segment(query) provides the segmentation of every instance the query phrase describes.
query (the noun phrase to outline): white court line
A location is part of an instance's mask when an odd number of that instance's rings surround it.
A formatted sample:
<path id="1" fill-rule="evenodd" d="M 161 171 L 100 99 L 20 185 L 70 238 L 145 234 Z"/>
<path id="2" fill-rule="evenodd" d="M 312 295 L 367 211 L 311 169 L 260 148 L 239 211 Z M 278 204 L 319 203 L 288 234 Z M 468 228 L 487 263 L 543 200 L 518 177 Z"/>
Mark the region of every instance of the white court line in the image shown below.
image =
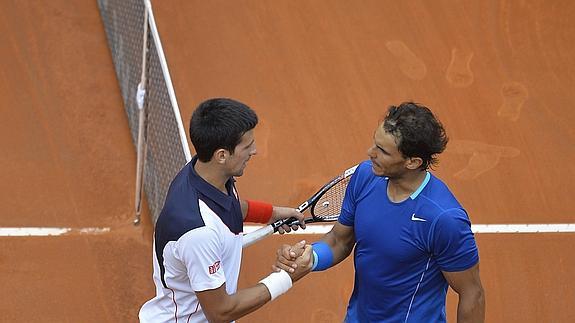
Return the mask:
<path id="1" fill-rule="evenodd" d="M 575 232 L 575 223 L 566 223 L 562 224 L 482 224 L 472 225 L 472 231 L 476 233 L 571 233 Z"/>
<path id="2" fill-rule="evenodd" d="M 575 232 L 575 223 L 565 223 L 563 224 L 480 224 L 472 225 L 472 232 L 481 234 L 486 233 L 571 233 Z M 330 231 L 333 225 L 316 225 L 308 225 L 305 230 L 299 230 L 291 233 L 296 234 L 324 234 Z M 262 226 L 250 225 L 246 225 L 244 228 L 244 233 L 250 233 L 260 228 Z"/>
<path id="3" fill-rule="evenodd" d="M 72 235 L 93 235 L 106 233 L 110 232 L 110 228 L 89 228 L 68 228 L 46 227 L 0 227 L 0 237 L 4 237 L 6 236 L 10 237 L 23 236 L 49 236 Z"/>
<path id="4" fill-rule="evenodd" d="M 575 232 L 575 223 L 564 223 L 562 224 L 480 224 L 472 225 L 472 232 L 481 234 L 486 233 L 571 233 Z M 50 236 L 73 235 L 95 235 L 108 233 L 112 230 L 107 227 L 66 228 L 48 227 L 0 227 L 0 237 L 35 236 Z M 290 234 L 324 234 L 331 230 L 332 225 L 319 225 L 308 225 L 306 229 L 293 232 Z M 262 227 L 255 225 L 247 225 L 243 227 L 245 234 L 252 232 Z"/>

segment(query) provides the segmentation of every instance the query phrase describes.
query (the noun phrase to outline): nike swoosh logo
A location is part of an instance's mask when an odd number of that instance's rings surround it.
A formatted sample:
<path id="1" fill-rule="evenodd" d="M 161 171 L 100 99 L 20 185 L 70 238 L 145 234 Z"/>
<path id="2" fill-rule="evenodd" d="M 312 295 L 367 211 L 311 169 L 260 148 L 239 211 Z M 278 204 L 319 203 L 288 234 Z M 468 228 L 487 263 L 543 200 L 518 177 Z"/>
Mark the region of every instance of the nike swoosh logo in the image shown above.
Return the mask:
<path id="1" fill-rule="evenodd" d="M 412 215 L 411 220 L 414 221 L 419 221 L 426 222 L 427 220 L 422 218 L 416 217 L 415 213 L 413 214 Z"/>

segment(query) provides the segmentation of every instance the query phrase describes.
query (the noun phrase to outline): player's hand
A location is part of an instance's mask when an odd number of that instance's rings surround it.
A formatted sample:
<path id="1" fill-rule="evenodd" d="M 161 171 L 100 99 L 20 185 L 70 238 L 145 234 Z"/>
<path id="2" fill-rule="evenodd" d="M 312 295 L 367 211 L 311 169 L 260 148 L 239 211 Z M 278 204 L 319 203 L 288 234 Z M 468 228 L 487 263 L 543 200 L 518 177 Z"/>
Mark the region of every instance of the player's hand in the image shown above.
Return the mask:
<path id="1" fill-rule="evenodd" d="M 271 219 L 270 220 L 270 224 L 278 220 L 292 218 L 292 217 L 296 218 L 300 220 L 299 224 L 291 225 L 293 226 L 284 225 L 278 228 L 278 232 L 281 234 L 290 232 L 293 230 L 298 230 L 299 226 L 300 227 L 305 230 L 304 215 L 293 208 L 285 207 L 274 206 Z"/>
<path id="2" fill-rule="evenodd" d="M 292 251 L 292 246 L 285 244 L 279 247 L 276 253 L 276 264 L 272 265 L 272 269 L 277 272 L 283 269 L 284 270 L 289 273 L 291 273 L 295 271 L 294 267 L 298 267 L 294 260 L 297 258 L 297 254 L 293 249 Z M 303 249 L 302 245 L 305 245 L 305 241 L 303 241 L 299 243 L 300 245 L 300 249 Z M 300 252 L 303 253 L 303 251 Z"/>
<path id="3" fill-rule="evenodd" d="M 293 246 L 287 245 L 282 245 L 276 252 L 277 257 L 276 262 L 272 267 L 274 271 L 285 270 L 292 278 L 294 282 L 298 280 L 311 271 L 312 263 L 312 249 L 311 245 L 306 245 L 305 239 L 297 243 Z"/>
<path id="4" fill-rule="evenodd" d="M 297 266 L 293 273 L 288 273 L 292 279 L 292 283 L 297 281 L 306 275 L 310 272 L 313 264 L 312 247 L 311 245 L 305 245 L 303 248 L 303 252 L 297 257 L 295 261 Z"/>

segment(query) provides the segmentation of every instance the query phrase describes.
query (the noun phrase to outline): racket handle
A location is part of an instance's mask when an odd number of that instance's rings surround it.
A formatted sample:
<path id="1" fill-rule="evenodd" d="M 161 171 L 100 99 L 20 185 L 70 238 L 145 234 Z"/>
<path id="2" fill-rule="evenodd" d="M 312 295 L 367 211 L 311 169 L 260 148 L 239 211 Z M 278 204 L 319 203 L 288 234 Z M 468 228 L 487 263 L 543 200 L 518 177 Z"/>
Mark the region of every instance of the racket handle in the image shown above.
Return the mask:
<path id="1" fill-rule="evenodd" d="M 260 240 L 278 231 L 278 228 L 287 223 L 289 226 L 296 225 L 300 222 L 296 217 L 291 217 L 293 218 L 284 219 L 276 221 L 275 222 L 243 236 L 242 247 L 244 248 L 251 245 Z M 314 219 L 305 219 L 304 223 L 314 222 Z"/>
<path id="2" fill-rule="evenodd" d="M 294 217 L 286 219 L 282 220 L 280 220 L 283 222 L 278 225 L 278 229 L 279 227 L 280 226 L 286 224 L 289 226 L 298 225 L 300 224 L 300 221 L 296 218 Z M 306 224 L 315 222 L 317 221 L 312 218 L 307 218 L 302 221 Z M 277 232 L 277 228 L 276 227 L 275 232 Z M 276 222 L 280 222 L 281 221 L 276 221 Z"/>
<path id="3" fill-rule="evenodd" d="M 268 225 L 266 226 L 261 228 L 251 233 L 247 234 L 243 236 L 242 244 L 242 248 L 249 246 L 258 241 L 261 240 L 269 235 L 273 234 L 275 231 L 272 225 Z"/>
<path id="4" fill-rule="evenodd" d="M 295 225 L 299 225 L 300 221 L 296 218 L 295 217 L 291 217 L 291 218 L 279 220 L 270 225 L 274 228 L 274 232 L 277 232 L 279 227 L 285 224 L 289 226 Z M 304 223 L 308 223 L 315 222 L 313 218 L 308 218 L 304 220 Z"/>
<path id="5" fill-rule="evenodd" d="M 274 232 L 278 232 L 278 228 L 287 223 L 290 223 L 290 226 L 293 222 L 297 221 L 297 218 L 293 217 L 291 218 L 285 219 L 281 219 L 274 222 L 270 225 L 273 227 Z"/>

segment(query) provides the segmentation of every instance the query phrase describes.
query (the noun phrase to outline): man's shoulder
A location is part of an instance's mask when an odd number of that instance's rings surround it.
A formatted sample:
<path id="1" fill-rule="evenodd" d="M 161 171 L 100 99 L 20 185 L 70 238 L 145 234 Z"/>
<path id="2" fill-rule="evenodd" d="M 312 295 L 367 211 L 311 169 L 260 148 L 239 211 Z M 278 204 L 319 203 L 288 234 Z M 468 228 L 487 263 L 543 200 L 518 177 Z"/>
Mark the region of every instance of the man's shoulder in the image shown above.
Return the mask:
<path id="1" fill-rule="evenodd" d="M 421 195 L 423 197 L 423 201 L 436 206 L 442 209 L 462 208 L 462 206 L 446 184 L 440 179 L 432 174 L 429 183 L 423 191 Z"/>
<path id="2" fill-rule="evenodd" d="M 172 183 L 171 187 L 167 194 L 164 205 L 156 222 L 156 231 L 160 232 L 170 240 L 176 240 L 182 235 L 189 231 L 199 227 L 205 226 L 201 213 L 199 202 L 199 195 L 196 189 L 183 181 L 179 180 L 182 176 L 182 172 L 180 172 Z"/>
<path id="3" fill-rule="evenodd" d="M 438 178 L 432 175 L 429 184 L 422 193 L 418 202 L 416 213 L 424 214 L 430 218 L 431 222 L 444 221 L 451 221 L 460 218 L 467 218 L 467 212 L 444 182 Z"/>

